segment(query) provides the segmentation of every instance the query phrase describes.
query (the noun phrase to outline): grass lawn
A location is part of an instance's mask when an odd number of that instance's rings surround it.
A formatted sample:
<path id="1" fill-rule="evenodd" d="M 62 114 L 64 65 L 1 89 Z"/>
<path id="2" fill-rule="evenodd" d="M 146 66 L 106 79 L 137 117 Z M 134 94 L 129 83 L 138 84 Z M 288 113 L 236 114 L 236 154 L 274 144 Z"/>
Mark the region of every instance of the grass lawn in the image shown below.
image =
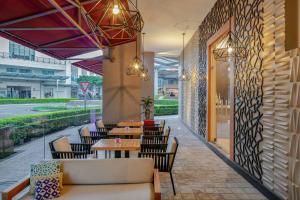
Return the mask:
<path id="1" fill-rule="evenodd" d="M 55 98 L 37 99 L 16 99 L 0 98 L 0 104 L 26 104 L 43 103 L 67 103 L 73 100 L 78 100 L 75 98 Z"/>

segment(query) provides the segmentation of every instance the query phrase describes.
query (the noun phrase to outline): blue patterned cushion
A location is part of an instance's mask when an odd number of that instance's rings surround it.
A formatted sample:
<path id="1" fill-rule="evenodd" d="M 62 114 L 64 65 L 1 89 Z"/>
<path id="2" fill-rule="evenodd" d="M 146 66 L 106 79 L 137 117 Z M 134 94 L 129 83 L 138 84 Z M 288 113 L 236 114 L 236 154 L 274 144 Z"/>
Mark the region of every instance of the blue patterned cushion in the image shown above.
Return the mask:
<path id="1" fill-rule="evenodd" d="M 45 178 L 47 179 L 42 179 L 37 181 L 36 183 L 35 194 L 35 199 L 38 200 L 43 200 L 56 198 L 60 197 L 60 193 L 59 180 L 58 178 Z"/>
<path id="2" fill-rule="evenodd" d="M 31 165 L 30 185 L 30 193 L 33 194 L 34 194 L 35 190 L 36 181 L 41 178 L 42 179 L 46 177 L 50 177 L 54 175 L 56 175 L 62 172 L 62 166 L 61 162 L 57 161 L 42 161 L 42 162 L 35 164 Z"/>

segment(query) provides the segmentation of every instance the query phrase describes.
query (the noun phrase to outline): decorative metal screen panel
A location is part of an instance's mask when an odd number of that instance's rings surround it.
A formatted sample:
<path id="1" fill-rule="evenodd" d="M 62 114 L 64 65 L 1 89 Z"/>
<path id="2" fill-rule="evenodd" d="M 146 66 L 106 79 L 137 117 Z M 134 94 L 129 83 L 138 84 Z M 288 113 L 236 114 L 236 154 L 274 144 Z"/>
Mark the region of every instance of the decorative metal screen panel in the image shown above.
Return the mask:
<path id="1" fill-rule="evenodd" d="M 262 174 L 261 160 L 260 156 L 261 152 L 259 145 L 262 140 L 262 128 L 261 120 L 262 114 L 260 110 L 262 106 L 262 55 L 263 45 L 262 41 L 263 33 L 263 21 L 262 17 L 263 9 L 263 0 L 235 0 L 234 12 L 235 14 L 235 31 L 237 35 L 247 49 L 248 57 L 246 61 L 242 62 L 237 61 L 235 73 L 235 115 L 234 148 L 234 160 L 250 174 L 261 182 Z M 207 42 L 222 26 L 225 22 L 229 20 L 229 0 L 219 0 L 200 26 L 199 31 L 200 43 L 199 58 L 200 68 L 199 66 L 200 77 L 207 77 Z M 199 99 L 199 134 L 207 138 L 207 79 L 200 79 L 198 91 Z"/>

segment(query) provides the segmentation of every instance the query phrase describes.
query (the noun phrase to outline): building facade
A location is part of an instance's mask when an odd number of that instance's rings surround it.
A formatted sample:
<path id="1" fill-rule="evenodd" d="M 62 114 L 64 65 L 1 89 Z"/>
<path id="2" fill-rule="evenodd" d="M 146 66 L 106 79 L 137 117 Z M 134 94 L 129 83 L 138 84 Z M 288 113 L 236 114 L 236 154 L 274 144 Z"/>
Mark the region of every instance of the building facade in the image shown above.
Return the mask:
<path id="1" fill-rule="evenodd" d="M 74 98 L 78 97 L 79 92 L 79 87 L 76 81 L 79 76 L 84 75 L 94 75 L 94 74 L 82 69 L 72 66 L 72 61 L 57 60 L 46 55 L 0 37 L 0 98 L 69 98 L 73 97 Z"/>

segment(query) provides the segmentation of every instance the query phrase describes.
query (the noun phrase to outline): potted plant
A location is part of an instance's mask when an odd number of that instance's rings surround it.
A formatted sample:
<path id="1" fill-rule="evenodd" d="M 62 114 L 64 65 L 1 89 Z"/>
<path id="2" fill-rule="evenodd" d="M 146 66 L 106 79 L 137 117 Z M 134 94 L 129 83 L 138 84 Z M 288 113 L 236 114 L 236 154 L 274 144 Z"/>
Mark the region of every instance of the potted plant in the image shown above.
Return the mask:
<path id="1" fill-rule="evenodd" d="M 154 100 L 149 96 L 145 98 L 142 98 L 142 104 L 144 112 L 145 120 L 150 120 L 151 111 L 152 105 L 153 107 Z"/>

